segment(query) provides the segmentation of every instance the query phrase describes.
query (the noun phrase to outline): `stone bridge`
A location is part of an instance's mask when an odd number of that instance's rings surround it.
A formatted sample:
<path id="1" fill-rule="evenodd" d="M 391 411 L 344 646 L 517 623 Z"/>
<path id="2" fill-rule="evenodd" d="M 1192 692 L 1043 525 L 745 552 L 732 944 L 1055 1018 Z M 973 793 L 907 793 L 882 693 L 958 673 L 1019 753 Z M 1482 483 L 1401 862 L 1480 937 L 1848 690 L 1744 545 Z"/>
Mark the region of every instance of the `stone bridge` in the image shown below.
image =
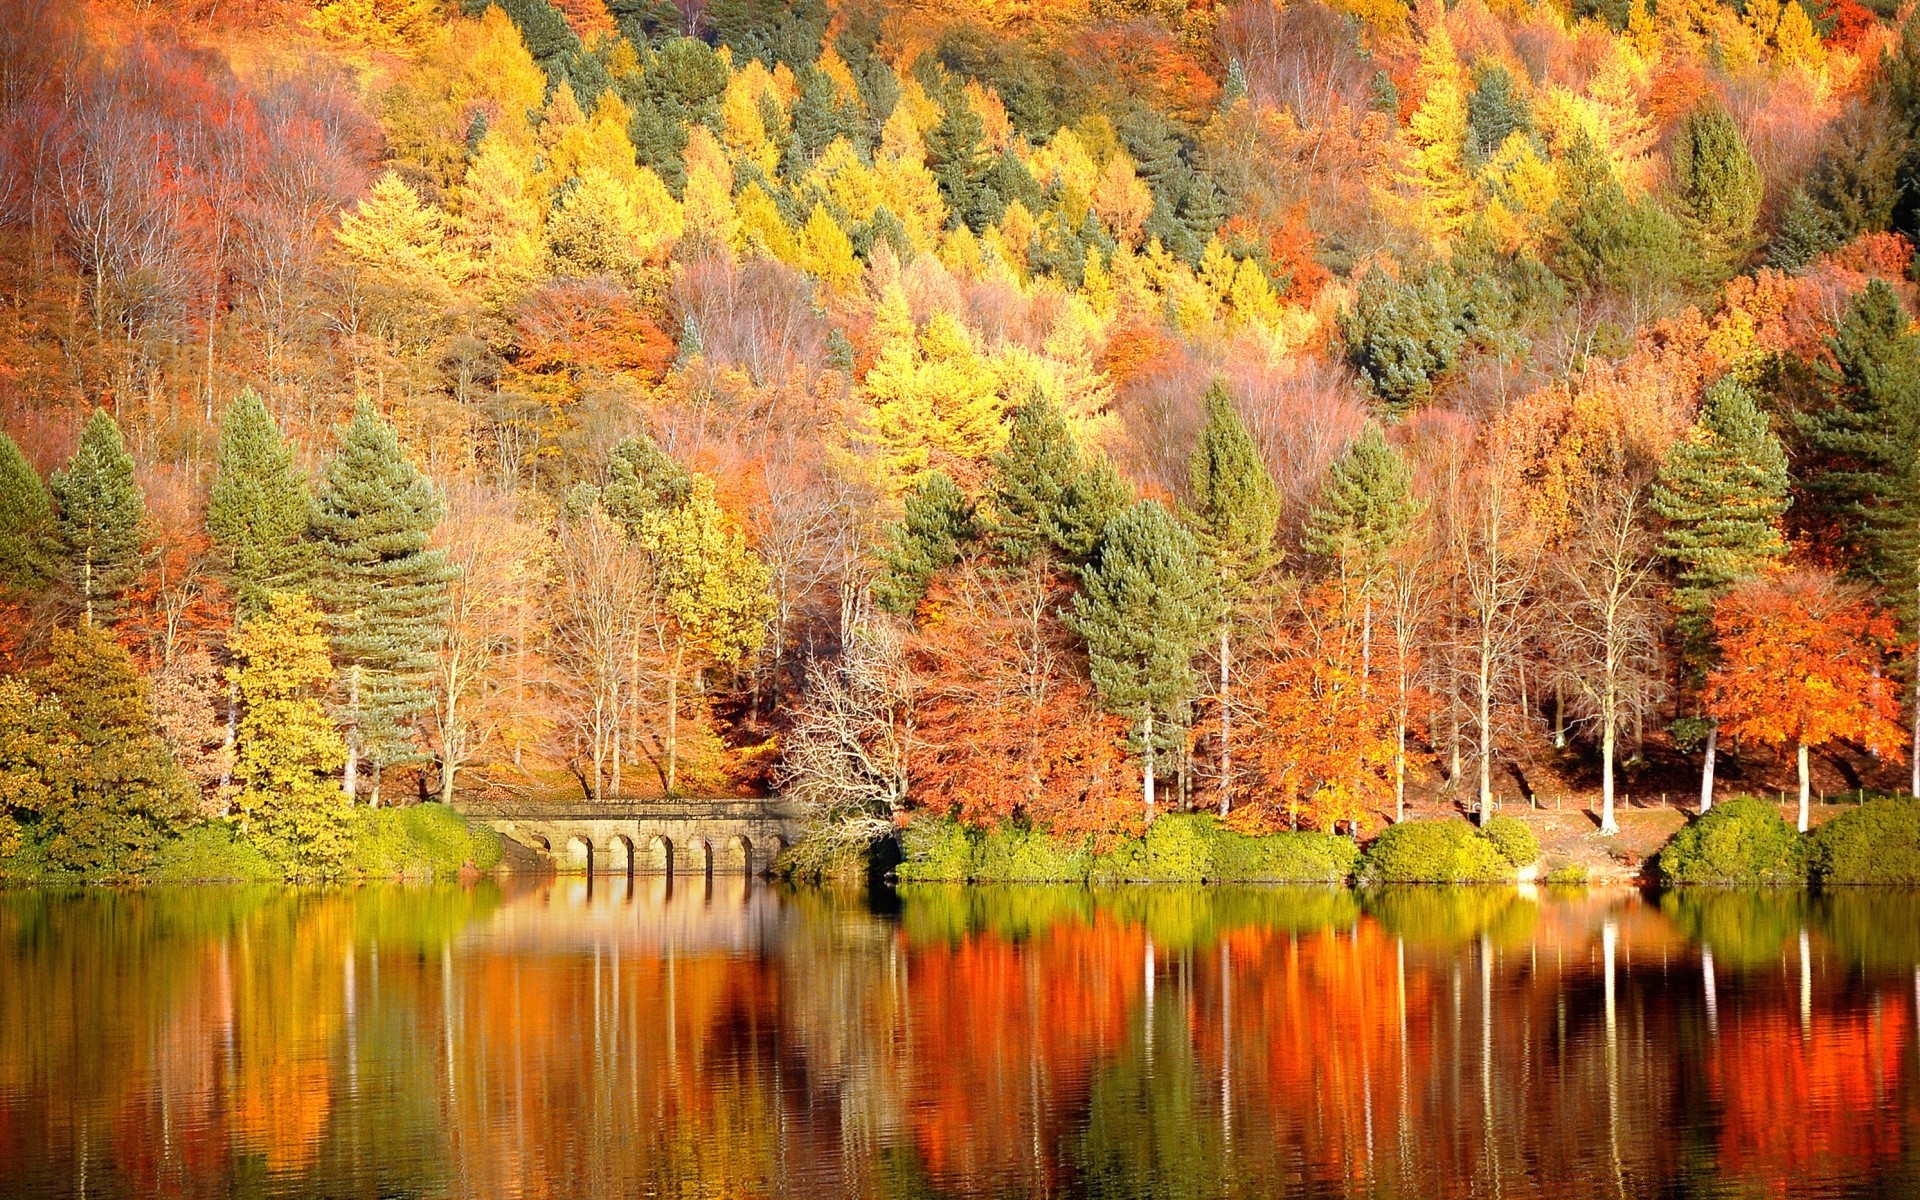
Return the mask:
<path id="1" fill-rule="evenodd" d="M 471 819 L 488 824 L 505 837 L 547 859 L 559 872 L 579 874 L 765 874 L 780 851 L 804 837 L 806 824 L 798 812 L 776 799 L 687 799 L 577 803 L 569 805 L 471 802 L 459 806 Z"/>

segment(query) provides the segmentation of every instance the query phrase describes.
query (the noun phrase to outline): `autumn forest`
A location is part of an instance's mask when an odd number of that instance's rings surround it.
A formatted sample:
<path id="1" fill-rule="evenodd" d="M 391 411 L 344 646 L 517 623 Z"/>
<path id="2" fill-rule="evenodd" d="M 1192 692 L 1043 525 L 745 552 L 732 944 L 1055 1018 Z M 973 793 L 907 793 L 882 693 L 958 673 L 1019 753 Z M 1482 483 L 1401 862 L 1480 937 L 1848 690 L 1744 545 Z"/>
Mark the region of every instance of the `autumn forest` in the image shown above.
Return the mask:
<path id="1" fill-rule="evenodd" d="M 1920 214 L 1920 24 L 1886 0 L 1240 0 L 937 0 L 191 0 L 0 1 L 0 873 L 141 877 L 180 846 L 253 855 L 282 876 L 340 875 L 364 840 L 359 814 L 473 798 L 591 804 L 632 797 L 785 795 L 846 841 L 873 840 L 915 813 L 1104 841 L 1195 809 L 1246 835 L 1305 829 L 1367 837 L 1413 814 L 1583 805 L 1607 833 L 1630 797 L 1705 810 L 1719 791 L 1813 796 L 1920 791 L 1920 333 L 1912 327 Z"/>

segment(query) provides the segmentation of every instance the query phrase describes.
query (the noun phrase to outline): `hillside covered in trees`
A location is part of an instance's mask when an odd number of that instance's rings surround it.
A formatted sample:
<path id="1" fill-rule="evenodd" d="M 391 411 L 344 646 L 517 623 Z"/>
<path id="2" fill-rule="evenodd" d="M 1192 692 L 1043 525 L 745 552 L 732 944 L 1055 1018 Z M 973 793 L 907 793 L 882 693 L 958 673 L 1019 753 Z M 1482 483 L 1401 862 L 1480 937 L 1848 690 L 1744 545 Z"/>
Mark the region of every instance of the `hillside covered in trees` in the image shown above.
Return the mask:
<path id="1" fill-rule="evenodd" d="M 352 808 L 479 794 L 582 800 L 783 790 L 854 836 L 886 830 L 909 810 L 1107 838 L 1176 808 L 1210 809 L 1247 833 L 1302 827 L 1361 834 L 1435 804 L 1473 812 L 1578 794 L 1609 829 L 1622 795 L 1788 787 L 1811 791 L 1905 788 L 1920 721 L 1920 349 L 1911 279 L 1920 220 L 1920 23 L 1852 0 L 1420 0 L 1069 0 L 1063 4 L 584 0 L 89 0 L 56 6 L 4 0 L 0 42 L 0 853 L 104 878 L 137 874 L 183 829 L 230 828 L 292 874 L 337 871 Z"/>

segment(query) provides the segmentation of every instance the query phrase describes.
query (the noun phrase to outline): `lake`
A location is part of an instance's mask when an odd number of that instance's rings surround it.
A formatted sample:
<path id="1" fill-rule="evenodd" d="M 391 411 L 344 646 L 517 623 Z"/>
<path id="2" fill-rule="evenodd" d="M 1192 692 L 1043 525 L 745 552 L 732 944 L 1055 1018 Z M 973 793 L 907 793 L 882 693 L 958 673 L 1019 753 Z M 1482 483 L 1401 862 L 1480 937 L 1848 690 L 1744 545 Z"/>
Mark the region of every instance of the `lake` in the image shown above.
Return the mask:
<path id="1" fill-rule="evenodd" d="M 598 878 L 457 886 L 0 893 L 0 1196 L 574 1197 L 1377 1196 L 1920 1196 L 1920 896 L 1871 891 L 1836 895 L 1438 890 L 919 888 L 873 898 L 744 881 Z"/>

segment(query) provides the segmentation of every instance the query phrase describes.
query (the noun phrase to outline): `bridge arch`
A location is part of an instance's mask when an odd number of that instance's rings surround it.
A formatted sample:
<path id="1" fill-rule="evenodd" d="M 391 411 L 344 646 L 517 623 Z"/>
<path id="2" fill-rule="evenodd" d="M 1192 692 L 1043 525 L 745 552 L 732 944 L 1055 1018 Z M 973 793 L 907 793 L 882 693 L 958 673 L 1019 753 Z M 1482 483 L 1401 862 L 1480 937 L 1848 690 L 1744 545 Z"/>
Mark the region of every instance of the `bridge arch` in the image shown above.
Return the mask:
<path id="1" fill-rule="evenodd" d="M 711 876 L 714 865 L 714 855 L 712 846 L 708 838 L 700 837 L 695 839 L 689 844 L 688 851 L 694 869 L 699 872 Z"/>
<path id="2" fill-rule="evenodd" d="M 583 873 L 591 876 L 595 869 L 594 848 L 591 841 L 583 835 L 574 835 L 567 840 L 560 869 L 569 873 Z"/>
<path id="3" fill-rule="evenodd" d="M 754 847 L 750 839 L 744 834 L 738 834 L 726 839 L 723 844 L 720 865 L 729 872 L 751 876 L 755 873 Z"/>
<path id="4" fill-rule="evenodd" d="M 636 853 L 633 841 L 625 835 L 615 835 L 609 843 L 607 869 L 610 873 L 630 876 L 634 874 L 636 869 Z"/>
<path id="5" fill-rule="evenodd" d="M 644 869 L 651 873 L 671 875 L 675 868 L 673 840 L 664 834 L 655 834 L 645 842 Z"/>

